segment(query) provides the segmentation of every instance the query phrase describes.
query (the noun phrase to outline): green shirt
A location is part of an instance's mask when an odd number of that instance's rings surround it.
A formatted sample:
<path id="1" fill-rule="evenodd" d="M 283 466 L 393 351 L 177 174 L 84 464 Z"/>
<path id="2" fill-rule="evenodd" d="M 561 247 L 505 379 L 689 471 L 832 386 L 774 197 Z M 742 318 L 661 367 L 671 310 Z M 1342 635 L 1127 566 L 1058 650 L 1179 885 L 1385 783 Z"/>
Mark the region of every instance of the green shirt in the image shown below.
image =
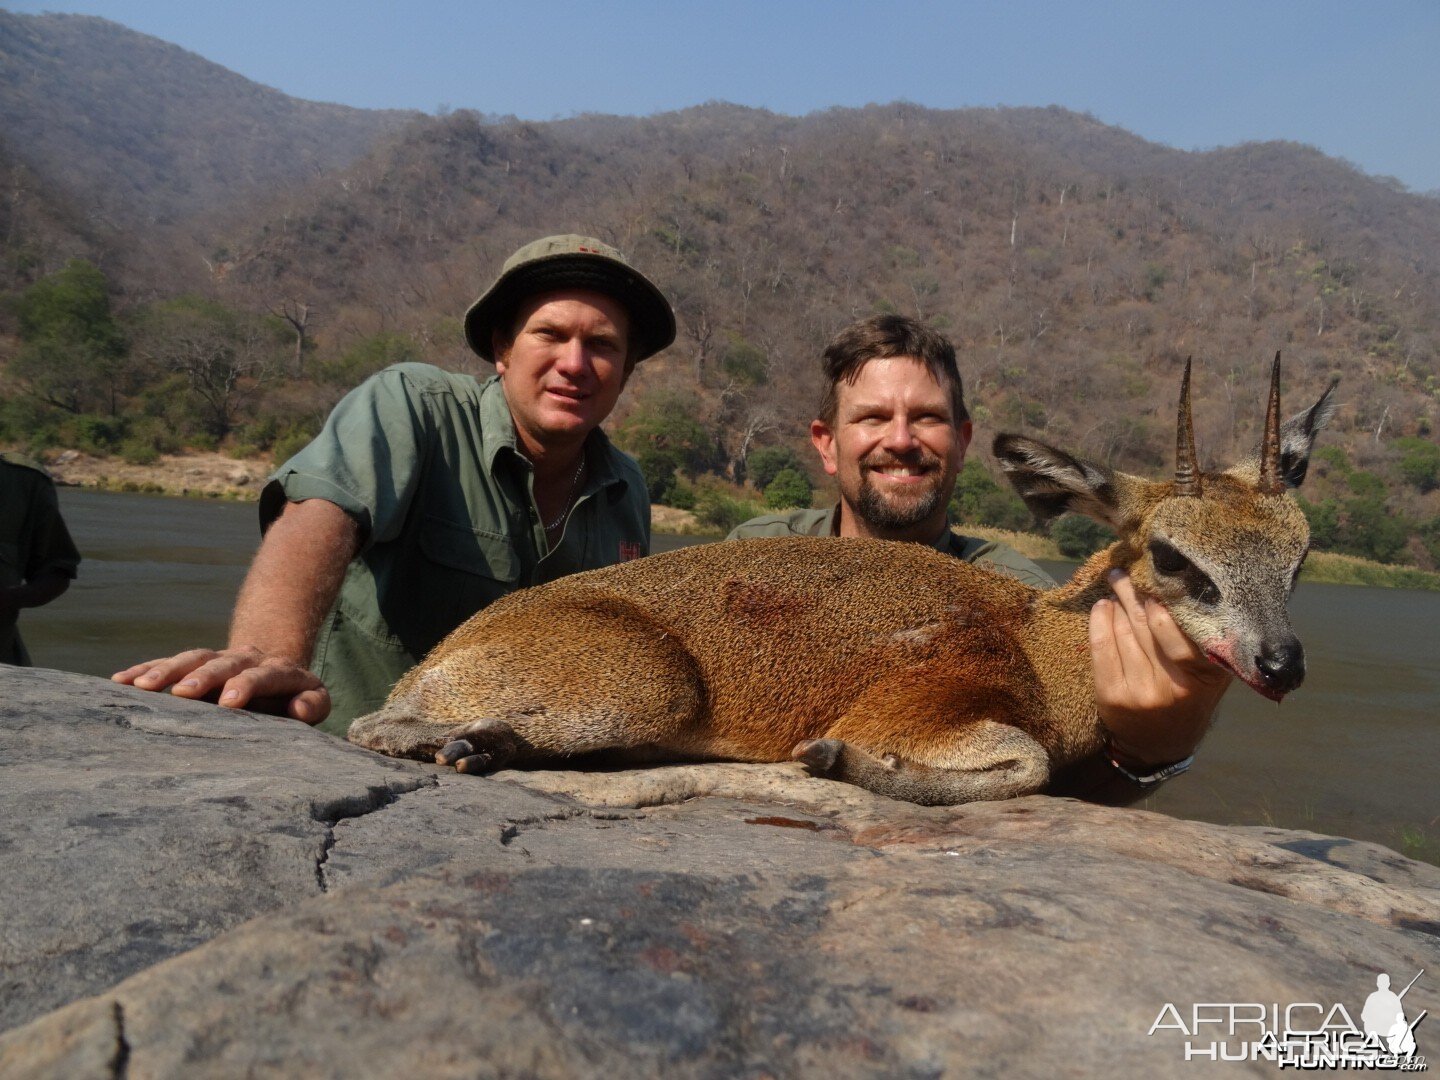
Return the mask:
<path id="1" fill-rule="evenodd" d="M 25 584 L 47 574 L 58 573 L 72 579 L 76 576 L 80 556 L 61 516 L 53 483 L 41 466 L 16 454 L 0 454 L 0 588 L 11 588 Z M 14 620 L 0 616 L 0 663 L 28 666 L 31 662 Z"/>
<path id="2" fill-rule="evenodd" d="M 948 528 L 931 546 L 942 552 L 1002 573 L 1037 588 L 1052 588 L 1057 583 L 1038 566 L 1003 543 L 963 536 Z M 811 536 L 838 536 L 839 515 L 838 506 L 827 509 L 812 509 L 760 516 L 743 523 L 732 530 L 727 539 L 798 535 Z"/>
<path id="3" fill-rule="evenodd" d="M 379 708 L 396 680 L 460 623 L 491 602 L 516 589 L 648 554 L 651 506 L 639 467 L 595 429 L 586 441 L 587 480 L 569 512 L 561 539 L 550 549 L 534 498 L 532 466 L 518 448 L 515 428 L 498 378 L 481 381 L 413 362 L 387 368 L 356 388 L 337 405 L 319 436 L 279 469 L 261 494 L 261 530 L 279 515 L 285 502 L 322 498 L 344 509 L 361 527 L 361 549 L 347 569 L 337 602 L 321 626 L 310 665 L 332 695 L 332 712 L 321 728 L 342 735 L 354 718 Z"/>

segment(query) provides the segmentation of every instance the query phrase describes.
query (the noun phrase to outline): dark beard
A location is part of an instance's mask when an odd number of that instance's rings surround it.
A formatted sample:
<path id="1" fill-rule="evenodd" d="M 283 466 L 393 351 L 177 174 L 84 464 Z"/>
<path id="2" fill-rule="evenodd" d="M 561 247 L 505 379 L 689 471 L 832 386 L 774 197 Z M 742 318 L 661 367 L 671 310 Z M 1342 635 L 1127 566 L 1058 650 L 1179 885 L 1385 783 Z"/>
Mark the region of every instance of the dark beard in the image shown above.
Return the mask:
<path id="1" fill-rule="evenodd" d="M 862 475 L 859 496 L 855 509 L 859 517 L 872 528 L 881 531 L 901 531 L 922 523 L 937 511 L 941 505 L 941 495 L 938 485 L 932 486 L 913 500 L 895 501 L 885 499 L 869 481 L 868 475 Z"/>

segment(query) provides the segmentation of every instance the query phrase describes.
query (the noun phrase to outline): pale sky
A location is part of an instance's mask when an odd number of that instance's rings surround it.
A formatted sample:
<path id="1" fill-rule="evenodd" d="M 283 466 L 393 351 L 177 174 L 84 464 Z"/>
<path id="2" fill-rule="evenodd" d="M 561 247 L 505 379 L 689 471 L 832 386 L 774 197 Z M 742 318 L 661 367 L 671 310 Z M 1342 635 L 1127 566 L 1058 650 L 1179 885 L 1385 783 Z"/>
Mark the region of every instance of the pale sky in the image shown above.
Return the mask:
<path id="1" fill-rule="evenodd" d="M 25 14 L 51 10 L 96 14 L 184 47 L 258 82 L 295 96 L 365 107 L 462 108 L 543 120 L 585 112 L 648 114 L 720 99 L 789 114 L 902 99 L 933 107 L 1059 104 L 1183 150 L 1278 138 L 1307 143 L 1420 191 L 1440 190 L 1440 4 L 1433 0 L 1099 0 L 819 2 L 815 0 L 737 0 L 731 3 L 640 0 L 529 2 L 476 0 L 75 0 L 10 1 L 7 9 Z"/>

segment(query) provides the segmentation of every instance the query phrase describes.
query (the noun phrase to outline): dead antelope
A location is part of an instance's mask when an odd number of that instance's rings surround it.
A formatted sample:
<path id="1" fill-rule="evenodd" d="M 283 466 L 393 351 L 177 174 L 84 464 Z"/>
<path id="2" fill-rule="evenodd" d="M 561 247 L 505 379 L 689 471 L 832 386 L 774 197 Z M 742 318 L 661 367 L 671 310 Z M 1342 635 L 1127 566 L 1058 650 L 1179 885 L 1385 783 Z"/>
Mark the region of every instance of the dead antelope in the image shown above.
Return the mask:
<path id="1" fill-rule="evenodd" d="M 1103 733 L 1094 702 L 1086 620 L 1113 567 L 1127 568 L 1137 589 L 1156 598 L 1209 657 L 1261 693 L 1278 700 L 1304 679 L 1303 651 L 1287 617 L 1286 604 L 1308 548 L 1307 520 L 1287 491 L 1302 482 L 1316 435 L 1330 416 L 1334 383 L 1311 409 L 1280 425 L 1277 355 L 1261 454 L 1224 472 L 1202 473 L 1197 466 L 1189 405 L 1189 364 L 1181 387 L 1175 480 L 1154 483 L 1086 462 L 1031 439 L 1002 434 L 994 451 L 1027 504 L 1043 520 L 1074 510 L 1113 526 L 1120 539 L 1084 564 L 1065 587 L 1043 592 L 916 544 L 854 539 L 782 538 L 709 544 L 570 577 L 507 596 L 460 626 L 397 684 L 384 707 L 352 724 L 350 741 L 393 756 L 460 761 L 466 772 L 601 751 L 618 752 L 622 760 L 721 759 L 761 762 L 799 758 L 816 772 L 898 798 L 938 805 L 1040 792 L 1055 771 L 1101 749 Z"/>

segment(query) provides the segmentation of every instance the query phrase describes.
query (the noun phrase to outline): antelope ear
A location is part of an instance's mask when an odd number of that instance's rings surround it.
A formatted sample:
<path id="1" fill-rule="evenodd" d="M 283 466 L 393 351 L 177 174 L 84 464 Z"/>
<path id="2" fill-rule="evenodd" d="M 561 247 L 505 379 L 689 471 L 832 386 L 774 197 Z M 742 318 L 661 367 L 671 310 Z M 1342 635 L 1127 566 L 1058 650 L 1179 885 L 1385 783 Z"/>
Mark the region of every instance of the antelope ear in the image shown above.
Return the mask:
<path id="1" fill-rule="evenodd" d="M 1283 484 L 1290 489 L 1298 488 L 1306 478 L 1309 462 L 1318 434 L 1332 418 L 1338 406 L 1334 399 L 1334 392 L 1339 382 L 1338 378 L 1333 380 L 1315 404 L 1309 409 L 1286 420 L 1280 427 L 1280 448 L 1279 475 Z M 1231 475 L 1252 485 L 1258 482 L 1260 467 L 1259 459 L 1251 456 L 1227 471 Z"/>
<path id="2" fill-rule="evenodd" d="M 1280 428 L 1280 477 L 1288 488 L 1299 488 L 1307 474 L 1309 460 L 1318 434 L 1329 422 L 1337 407 L 1332 397 L 1339 381 L 1337 377 L 1330 384 L 1315 404 L 1309 409 L 1287 420 Z"/>
<path id="3" fill-rule="evenodd" d="M 1124 516 L 1120 506 L 1122 489 L 1134 479 L 1102 466 L 1083 461 L 1053 447 L 1022 436 L 1001 434 L 993 442 L 993 452 L 1014 488 L 1038 520 L 1044 523 L 1066 512 L 1078 512 L 1119 530 Z"/>

